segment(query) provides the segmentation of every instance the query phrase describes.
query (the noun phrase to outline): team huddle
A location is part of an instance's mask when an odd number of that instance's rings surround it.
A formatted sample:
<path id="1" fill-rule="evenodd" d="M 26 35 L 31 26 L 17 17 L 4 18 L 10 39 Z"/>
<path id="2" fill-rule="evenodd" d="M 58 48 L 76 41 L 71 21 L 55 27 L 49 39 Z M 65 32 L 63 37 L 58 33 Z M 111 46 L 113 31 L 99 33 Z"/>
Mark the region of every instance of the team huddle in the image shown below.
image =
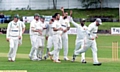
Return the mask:
<path id="1" fill-rule="evenodd" d="M 71 61 L 74 62 L 76 58 L 77 55 L 81 54 L 81 61 L 82 63 L 86 63 L 85 56 L 85 51 L 89 48 L 91 48 L 93 56 L 93 65 L 100 65 L 102 64 L 98 61 L 97 54 L 97 47 L 96 40 L 94 39 L 98 38 L 97 34 L 98 26 L 102 24 L 102 22 L 100 18 L 98 18 L 92 23 L 87 27 L 85 24 L 85 19 L 80 19 L 80 24 L 79 24 L 75 22 L 74 21 L 72 17 L 72 11 L 70 11 L 70 16 L 68 16 L 68 12 L 65 12 L 63 8 L 61 8 L 62 14 L 62 16 L 60 16 L 60 13 L 55 13 L 52 17 L 52 18 L 49 22 L 45 22 L 45 18 L 37 13 L 34 15 L 34 19 L 30 24 L 30 29 L 29 31 L 31 43 L 31 49 L 29 55 L 30 60 L 35 61 L 37 60 L 38 61 L 45 59 L 46 60 L 49 56 L 51 60 L 56 63 L 60 63 L 61 61 L 59 55 L 60 50 L 63 48 L 64 57 L 63 59 L 67 61 L 69 60 L 68 55 L 69 49 L 68 42 L 68 36 L 67 32 L 70 28 L 70 23 L 71 23 L 76 27 L 77 31 L 76 37 L 75 48 L 73 52 L 73 57 Z M 15 61 L 15 59 L 17 51 L 18 46 L 22 44 L 22 34 L 23 34 L 25 30 L 25 26 L 23 22 L 18 19 L 20 18 L 16 15 L 15 14 L 13 21 L 12 21 L 8 24 L 6 38 L 10 45 L 10 49 L 8 55 L 8 61 L 13 62 Z M 45 55 L 44 54 L 45 45 L 45 41 L 47 41 L 47 47 Z M 52 49 L 53 48 L 55 49 Z"/>

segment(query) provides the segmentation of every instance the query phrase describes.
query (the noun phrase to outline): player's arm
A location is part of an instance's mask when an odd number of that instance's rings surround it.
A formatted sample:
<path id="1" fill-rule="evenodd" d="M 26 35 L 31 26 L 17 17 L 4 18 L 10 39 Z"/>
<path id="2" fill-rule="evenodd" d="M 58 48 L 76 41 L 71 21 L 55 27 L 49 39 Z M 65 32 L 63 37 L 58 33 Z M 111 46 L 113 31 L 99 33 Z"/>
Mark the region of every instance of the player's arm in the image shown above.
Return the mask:
<path id="1" fill-rule="evenodd" d="M 62 6 L 60 10 L 62 11 L 62 16 L 64 16 L 64 8 Z"/>
<path id="2" fill-rule="evenodd" d="M 49 23 L 46 23 L 46 40 L 48 40 L 49 32 Z"/>
<path id="3" fill-rule="evenodd" d="M 9 41 L 9 37 L 10 31 L 10 24 L 12 23 L 9 23 L 7 27 L 6 39 L 8 41 Z"/>
<path id="4" fill-rule="evenodd" d="M 39 32 L 41 30 L 39 29 L 35 29 L 35 27 L 31 27 L 31 30 L 34 32 Z"/>
<path id="5" fill-rule="evenodd" d="M 96 38 L 93 38 L 92 34 L 91 36 L 91 32 L 93 28 L 93 26 L 91 25 L 89 25 L 87 31 L 86 29 L 87 35 L 87 36 L 90 40 L 94 40 Z"/>
<path id="6" fill-rule="evenodd" d="M 53 31 L 59 31 L 59 30 L 63 31 L 63 29 L 62 28 L 58 28 L 58 29 L 54 27 L 53 26 Z"/>
<path id="7" fill-rule="evenodd" d="M 72 17 L 73 12 L 74 11 L 70 10 L 70 16 Z"/>
<path id="8" fill-rule="evenodd" d="M 42 30 L 38 29 L 35 29 L 35 27 L 34 23 L 31 22 L 30 26 L 32 31 L 34 32 L 38 32 L 41 36 L 42 34 Z"/>
<path id="9" fill-rule="evenodd" d="M 70 21 L 75 27 L 79 27 L 79 24 L 73 21 L 73 18 L 71 16 Z"/>
<path id="10" fill-rule="evenodd" d="M 39 32 L 40 30 L 39 29 L 35 29 L 35 26 L 33 22 L 31 22 L 30 26 L 32 31 L 35 32 Z"/>
<path id="11" fill-rule="evenodd" d="M 64 33 L 68 31 L 70 28 L 70 24 L 68 20 L 67 25 L 67 26 L 66 30 L 63 31 Z"/>
<path id="12" fill-rule="evenodd" d="M 63 32 L 63 29 L 61 28 L 56 28 L 56 24 L 55 21 L 52 25 L 53 31 L 57 31 L 62 30 Z"/>
<path id="13" fill-rule="evenodd" d="M 71 27 L 67 27 L 67 29 L 63 31 L 64 33 L 68 31 L 70 28 Z"/>
<path id="14" fill-rule="evenodd" d="M 25 31 L 25 28 L 22 28 L 22 35 Z"/>
<path id="15" fill-rule="evenodd" d="M 22 21 L 22 35 L 25 31 L 25 27 L 26 27 L 24 23 Z"/>

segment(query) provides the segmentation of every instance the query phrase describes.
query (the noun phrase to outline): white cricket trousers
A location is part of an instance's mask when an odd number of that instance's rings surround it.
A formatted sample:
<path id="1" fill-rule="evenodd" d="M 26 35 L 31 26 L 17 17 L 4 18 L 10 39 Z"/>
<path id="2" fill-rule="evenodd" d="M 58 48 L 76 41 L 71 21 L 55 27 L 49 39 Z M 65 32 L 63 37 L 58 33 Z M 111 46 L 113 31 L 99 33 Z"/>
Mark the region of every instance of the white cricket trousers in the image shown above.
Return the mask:
<path id="1" fill-rule="evenodd" d="M 75 55 L 78 55 L 84 52 L 89 48 L 91 47 L 92 52 L 93 56 L 93 62 L 94 64 L 100 62 L 98 61 L 97 52 L 97 47 L 96 40 L 91 40 L 85 39 L 83 44 L 79 50 L 75 51 Z"/>
<path id="2" fill-rule="evenodd" d="M 74 55 L 75 54 L 75 50 L 76 51 L 80 49 L 82 44 L 84 43 L 84 39 L 78 40 L 77 38 L 75 44 Z M 81 54 L 81 61 L 85 60 L 85 52 L 84 52 L 82 53 Z"/>
<path id="3" fill-rule="evenodd" d="M 38 36 L 37 39 L 37 48 L 38 46 L 37 52 L 37 56 L 38 58 L 42 58 L 44 50 L 45 42 L 45 37 L 43 36 Z"/>
<path id="4" fill-rule="evenodd" d="M 47 45 L 47 47 L 50 51 L 53 46 L 53 36 L 48 36 Z"/>
<path id="5" fill-rule="evenodd" d="M 31 45 L 32 45 L 31 50 L 29 54 L 29 56 L 33 58 L 37 58 L 36 53 L 36 52 L 38 48 L 37 43 L 37 39 L 38 35 L 30 35 Z"/>
<path id="6" fill-rule="evenodd" d="M 9 44 L 10 47 L 8 55 L 8 60 L 12 60 L 15 61 L 15 59 L 18 47 L 19 40 L 18 37 L 10 37 Z"/>
<path id="7" fill-rule="evenodd" d="M 65 33 L 63 34 L 62 35 L 62 44 L 64 52 L 64 58 L 66 58 L 68 54 L 68 35 L 69 34 Z"/>
<path id="8" fill-rule="evenodd" d="M 59 57 L 60 48 L 61 50 L 62 48 L 62 43 L 61 36 L 59 35 L 53 35 L 53 43 L 54 47 L 53 58 L 54 61 L 58 61 Z"/>

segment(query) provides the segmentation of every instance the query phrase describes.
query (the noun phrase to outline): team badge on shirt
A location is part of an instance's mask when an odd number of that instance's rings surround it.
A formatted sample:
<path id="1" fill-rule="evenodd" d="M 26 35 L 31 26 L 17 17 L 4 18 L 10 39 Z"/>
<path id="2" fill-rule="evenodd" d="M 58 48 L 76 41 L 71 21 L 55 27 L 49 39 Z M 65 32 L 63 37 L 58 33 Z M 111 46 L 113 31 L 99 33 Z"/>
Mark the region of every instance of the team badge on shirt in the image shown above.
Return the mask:
<path id="1" fill-rule="evenodd" d="M 66 21 L 65 24 L 68 24 Z"/>

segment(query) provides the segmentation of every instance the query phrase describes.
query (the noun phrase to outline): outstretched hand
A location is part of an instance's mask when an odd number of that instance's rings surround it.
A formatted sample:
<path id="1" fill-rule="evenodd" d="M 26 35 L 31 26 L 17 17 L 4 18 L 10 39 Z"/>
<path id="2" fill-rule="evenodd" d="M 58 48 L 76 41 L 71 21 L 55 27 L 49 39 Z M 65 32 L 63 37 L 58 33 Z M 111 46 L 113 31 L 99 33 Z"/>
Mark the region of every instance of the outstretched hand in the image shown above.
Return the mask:
<path id="1" fill-rule="evenodd" d="M 74 11 L 70 10 L 70 16 L 72 17 L 73 12 Z"/>
<path id="2" fill-rule="evenodd" d="M 63 12 L 64 12 L 64 8 L 62 6 L 60 10 Z"/>

